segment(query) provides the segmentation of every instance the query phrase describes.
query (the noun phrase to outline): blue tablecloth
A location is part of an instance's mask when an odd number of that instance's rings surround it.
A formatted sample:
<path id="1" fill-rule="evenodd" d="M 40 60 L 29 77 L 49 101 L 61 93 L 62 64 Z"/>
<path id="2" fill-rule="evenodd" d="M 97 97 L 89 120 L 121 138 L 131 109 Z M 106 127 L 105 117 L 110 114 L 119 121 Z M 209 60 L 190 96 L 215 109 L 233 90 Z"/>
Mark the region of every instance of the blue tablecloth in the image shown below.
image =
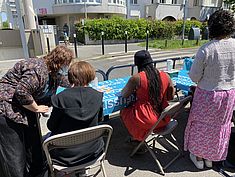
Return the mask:
<path id="1" fill-rule="evenodd" d="M 176 89 L 177 88 L 184 91 L 190 91 L 190 86 L 197 85 L 188 77 L 190 76 L 182 75 L 178 75 L 178 77 L 175 77 L 171 78 L 175 85 L 176 85 Z"/>
<path id="2" fill-rule="evenodd" d="M 103 112 L 104 116 L 107 115 L 108 115 L 121 109 L 128 105 L 130 102 L 135 101 L 135 99 L 134 95 L 131 95 L 131 96 L 127 98 L 123 98 L 121 95 L 121 90 L 123 89 L 130 77 L 127 77 L 123 78 L 119 78 L 105 81 L 99 82 L 98 81 L 98 86 L 91 85 L 93 88 L 104 93 L 103 100 Z M 60 87 L 57 90 L 56 94 L 57 94 L 64 90 L 66 88 Z"/>

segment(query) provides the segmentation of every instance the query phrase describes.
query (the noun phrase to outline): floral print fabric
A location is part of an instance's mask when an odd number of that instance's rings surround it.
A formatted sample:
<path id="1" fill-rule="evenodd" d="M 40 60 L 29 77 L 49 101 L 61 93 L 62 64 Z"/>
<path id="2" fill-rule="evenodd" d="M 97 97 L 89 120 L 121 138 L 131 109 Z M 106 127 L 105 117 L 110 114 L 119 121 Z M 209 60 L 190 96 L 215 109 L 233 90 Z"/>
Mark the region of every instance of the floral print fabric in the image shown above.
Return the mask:
<path id="1" fill-rule="evenodd" d="M 193 154 L 199 157 L 212 161 L 218 161 L 225 160 L 227 155 L 228 148 L 230 135 L 231 131 L 231 122 L 233 111 L 235 104 L 235 89 L 224 91 L 208 91 L 201 89 L 197 87 L 195 92 L 193 101 L 187 125 L 185 132 L 184 143 L 184 150 L 189 150 Z"/>
<path id="2" fill-rule="evenodd" d="M 22 105 L 26 105 L 31 104 L 34 99 L 37 103 L 37 99 L 41 96 L 48 80 L 48 70 L 46 65 L 43 59 L 38 59 L 34 58 L 27 60 L 23 60 L 16 63 L 13 68 L 8 71 L 0 80 L 0 113 L 18 123 L 28 124 L 27 119 L 24 113 Z"/>

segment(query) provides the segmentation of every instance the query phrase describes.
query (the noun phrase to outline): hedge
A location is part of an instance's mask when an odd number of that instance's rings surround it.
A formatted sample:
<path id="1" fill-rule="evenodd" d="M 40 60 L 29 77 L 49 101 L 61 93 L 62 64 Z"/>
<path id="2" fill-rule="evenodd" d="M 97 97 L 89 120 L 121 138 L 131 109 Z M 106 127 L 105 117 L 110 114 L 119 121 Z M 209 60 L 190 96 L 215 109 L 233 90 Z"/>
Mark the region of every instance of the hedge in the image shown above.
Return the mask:
<path id="1" fill-rule="evenodd" d="M 121 17 L 114 16 L 110 19 L 90 19 L 85 21 L 85 26 L 83 26 L 79 23 L 75 25 L 78 37 L 80 37 L 86 33 L 91 40 L 100 40 L 102 31 L 104 32 L 104 36 L 106 40 L 125 40 L 125 31 L 129 32 L 128 33 L 128 39 L 145 39 L 147 30 L 149 31 L 149 35 L 151 38 L 164 39 L 171 39 L 177 36 L 182 34 L 183 21 L 180 20 L 173 22 L 157 20 L 137 19 L 125 19 Z M 192 26 L 199 27 L 202 32 L 205 28 L 206 24 L 195 20 L 196 21 L 186 21 L 185 26 L 185 35 L 188 35 L 189 31 Z"/>

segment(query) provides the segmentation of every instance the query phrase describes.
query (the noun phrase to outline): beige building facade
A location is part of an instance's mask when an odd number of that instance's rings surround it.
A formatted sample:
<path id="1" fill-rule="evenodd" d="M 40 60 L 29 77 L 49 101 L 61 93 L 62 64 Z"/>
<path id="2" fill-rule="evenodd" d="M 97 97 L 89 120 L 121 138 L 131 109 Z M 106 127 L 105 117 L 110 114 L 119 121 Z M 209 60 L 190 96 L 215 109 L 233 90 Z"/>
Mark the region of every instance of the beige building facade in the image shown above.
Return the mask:
<path id="1" fill-rule="evenodd" d="M 144 0 L 146 1 L 138 0 L 129 0 L 127 5 L 128 7 L 128 15 L 127 13 L 128 18 L 147 18 L 163 20 L 175 20 L 182 19 L 184 15 L 184 11 L 185 9 L 186 18 L 189 19 L 196 19 L 200 21 L 204 21 L 216 10 L 220 8 L 224 8 L 225 10 L 228 6 L 222 2 L 224 1 L 222 0 Z M 185 5 L 184 7 L 185 3 L 186 1 L 186 7 Z"/>

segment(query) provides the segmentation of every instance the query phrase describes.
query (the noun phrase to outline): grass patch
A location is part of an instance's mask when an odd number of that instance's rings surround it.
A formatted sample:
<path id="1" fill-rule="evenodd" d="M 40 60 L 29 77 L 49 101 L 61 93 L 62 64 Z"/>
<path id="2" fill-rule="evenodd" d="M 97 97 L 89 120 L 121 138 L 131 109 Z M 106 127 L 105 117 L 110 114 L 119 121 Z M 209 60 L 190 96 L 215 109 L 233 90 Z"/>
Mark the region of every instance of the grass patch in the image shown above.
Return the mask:
<path id="1" fill-rule="evenodd" d="M 186 40 L 184 41 L 184 45 L 182 45 L 182 40 L 152 40 L 154 41 L 149 41 L 149 46 L 150 48 L 167 49 L 174 49 L 185 48 L 189 48 L 198 47 L 208 42 L 208 40 L 199 40 L 197 45 L 197 40 Z M 138 44 L 143 47 L 146 46 L 146 42 L 144 42 L 142 43 Z"/>

